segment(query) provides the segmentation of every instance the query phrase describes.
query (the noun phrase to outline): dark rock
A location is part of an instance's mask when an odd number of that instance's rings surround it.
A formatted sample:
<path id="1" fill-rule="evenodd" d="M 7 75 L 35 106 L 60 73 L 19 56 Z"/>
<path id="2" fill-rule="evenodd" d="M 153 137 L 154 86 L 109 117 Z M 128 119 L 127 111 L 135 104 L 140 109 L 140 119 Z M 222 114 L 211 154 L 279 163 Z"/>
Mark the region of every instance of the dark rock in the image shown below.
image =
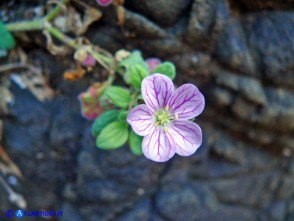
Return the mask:
<path id="1" fill-rule="evenodd" d="M 198 186 L 194 187 L 190 186 L 164 186 L 161 192 L 157 195 L 156 200 L 156 207 L 160 214 L 164 217 L 169 220 L 185 220 L 190 221 L 202 220 L 206 215 L 210 213 L 217 208 L 217 201 L 208 189 L 202 186 Z"/>
<path id="2" fill-rule="evenodd" d="M 276 199 L 279 200 L 287 199 L 289 196 L 293 196 L 294 192 L 294 184 L 293 186 L 294 180 L 294 176 L 292 175 L 293 176 L 286 175 L 281 179 L 281 183 L 280 184 L 279 189 L 276 195 Z"/>
<path id="3" fill-rule="evenodd" d="M 236 70 L 240 72 L 255 75 L 255 64 L 252 57 L 251 53 L 247 45 L 247 42 L 245 34 L 240 22 L 236 18 L 232 17 L 227 21 L 225 26 L 224 31 L 221 33 L 217 43 L 216 52 L 215 52 L 220 61 L 227 65 L 230 69 Z"/>
<path id="4" fill-rule="evenodd" d="M 215 47 L 215 43 L 219 35 L 223 30 L 224 26 L 229 18 L 229 8 L 227 2 L 224 0 L 219 0 L 215 1 L 211 0 L 198 0 L 194 1 L 192 9 L 188 27 L 187 32 L 184 37 L 187 42 L 194 48 L 207 49 L 211 50 Z"/>
<path id="5" fill-rule="evenodd" d="M 259 209 L 265 209 L 270 205 L 272 200 L 274 196 L 265 193 L 277 190 L 279 183 L 281 175 L 277 172 L 267 171 L 267 172 L 255 174 L 242 175 L 238 177 L 226 178 L 220 179 L 216 181 L 210 183 L 211 188 L 215 190 L 218 198 L 221 202 L 229 204 L 237 204 L 242 205 L 248 207 Z"/>
<path id="6" fill-rule="evenodd" d="M 60 96 L 51 103 L 50 104 L 51 112 L 53 120 L 51 124 L 49 139 L 51 145 L 53 146 L 55 150 L 62 152 L 64 154 L 69 153 L 76 154 L 81 146 L 79 143 L 83 133 L 81 126 L 85 122 L 82 118 L 80 112 L 80 105 L 78 99 L 68 99 L 70 98 Z"/>
<path id="7" fill-rule="evenodd" d="M 217 140 L 213 146 L 215 153 L 231 162 L 241 165 L 243 169 L 247 168 L 248 171 L 256 169 L 268 169 L 273 167 L 279 162 L 274 155 L 267 152 L 263 150 L 258 149 L 258 148 L 245 143 L 239 143 L 236 139 L 232 139 L 229 135 L 223 133 L 219 133 Z"/>
<path id="8" fill-rule="evenodd" d="M 25 177 L 14 188 L 24 196 L 31 210 L 49 209 L 64 210 L 64 216 L 59 220 L 90 221 L 139 220 L 161 221 L 168 220 L 186 220 L 225 221 L 229 220 L 252 221 L 294 220 L 294 179 L 294 144 L 293 45 L 293 11 L 273 11 L 271 5 L 280 10 L 287 1 L 279 2 L 273 0 L 255 1 L 214 0 L 175 1 L 157 0 L 136 2 L 131 0 L 125 1 L 125 21 L 124 25 L 117 25 L 117 9 L 114 4 L 104 8 L 98 6 L 96 2 L 87 0 L 89 4 L 103 12 L 103 18 L 92 25 L 86 35 L 93 43 L 114 53 L 122 47 L 128 50 L 141 49 L 145 57 L 151 56 L 174 62 L 177 69 L 176 84 L 193 83 L 200 88 L 206 99 L 206 107 L 203 113 L 196 119 L 203 131 L 203 145 L 193 156 L 187 158 L 176 156 L 169 162 L 161 164 L 131 154 L 127 146 L 111 151 L 104 151 L 96 148 L 95 141 L 90 132 L 91 122 L 84 121 L 80 116 L 77 95 L 93 82 L 101 81 L 106 75 L 106 71 L 97 66 L 82 79 L 75 82 L 64 81 L 62 76 L 65 70 L 76 68 L 71 55 L 63 57 L 50 55 L 45 49 L 43 40 L 38 43 L 17 42 L 28 55 L 29 62 L 41 68 L 56 92 L 56 97 L 44 103 L 37 101 L 32 94 L 13 85 L 11 89 L 15 97 L 15 103 L 10 105 L 8 115 L 1 115 L 4 125 L 3 139 L 1 144 Z M 44 2 L 34 0 L 32 4 L 13 4 L 12 18 L 25 18 L 24 11 L 34 11 L 36 6 Z M 6 192 L 0 184 L 0 213 L 5 217 L 6 208 L 18 209 L 8 201 Z M 0 171 L 7 167 L 0 154 Z M 255 5 L 257 10 L 272 9 L 265 12 L 252 12 Z M 28 34 L 34 40 L 36 32 Z M 4 14 L 10 16 L 4 5 Z"/>
<path id="9" fill-rule="evenodd" d="M 263 91 L 262 84 L 257 79 L 245 76 L 235 75 L 235 74 L 219 72 L 216 77 L 216 82 L 217 84 L 235 92 L 239 92 L 244 98 L 253 103 L 259 105 L 266 105 L 266 101 L 267 103 L 265 92 Z"/>
<path id="10" fill-rule="evenodd" d="M 263 220 L 258 218 L 257 212 L 251 209 L 235 206 L 231 205 L 231 206 L 224 205 L 226 206 L 220 206 L 217 211 L 207 214 L 207 215 L 204 220 L 203 218 L 202 220 L 209 221 L 215 221 L 215 220 L 219 221 L 236 220 L 244 221 Z"/>
<path id="11" fill-rule="evenodd" d="M 279 221 L 284 221 L 286 216 L 286 208 L 287 206 L 285 202 L 281 201 L 277 202 L 274 202 L 274 203 L 270 205 L 271 206 L 267 209 L 272 219 L 272 220 Z"/>
<path id="12" fill-rule="evenodd" d="M 16 98 L 14 104 L 10 105 L 9 112 L 10 118 L 4 121 L 4 138 L 6 145 L 12 153 L 21 154 L 25 157 L 34 157 L 37 152 L 44 151 L 48 151 L 48 146 L 46 146 L 46 134 L 49 128 L 49 114 L 44 105 L 37 101 L 33 96 L 28 90 L 23 90 L 14 85 L 12 89 L 13 93 Z"/>
<path id="13" fill-rule="evenodd" d="M 162 38 L 166 35 L 164 31 L 158 26 L 154 23 L 151 22 L 147 19 L 141 15 L 127 10 L 125 10 L 125 25 L 127 29 L 136 35 L 136 37 L 153 38 Z M 140 5 L 142 4 L 138 4 L 136 5 Z"/>
<path id="14" fill-rule="evenodd" d="M 293 1 L 291 0 L 285 0 L 281 1 L 277 0 L 265 0 L 261 1 L 251 0 L 237 0 L 239 1 L 234 0 L 230 0 L 232 7 L 236 8 L 243 11 L 251 11 L 270 10 L 293 10 Z"/>
<path id="15" fill-rule="evenodd" d="M 272 13 L 256 13 L 248 15 L 244 24 L 247 30 L 248 40 L 250 47 L 254 51 L 253 58 L 258 64 L 259 68 L 266 80 L 276 85 L 284 85 L 290 87 L 294 85 L 293 80 L 293 66 L 292 61 L 294 57 L 294 46 L 293 48 L 294 41 L 292 37 L 294 34 L 293 20 L 294 15 L 291 13 L 272 12 Z"/>
<path id="16" fill-rule="evenodd" d="M 67 220 L 76 221 L 81 221 L 83 220 L 80 216 L 77 211 L 78 211 L 78 209 L 70 204 L 68 203 L 64 203 L 61 208 L 62 212 L 63 210 L 62 218 L 61 216 L 60 221 L 69 221 Z"/>
<path id="17" fill-rule="evenodd" d="M 189 0 L 176 0 L 171 3 L 170 1 L 166 0 L 155 0 L 143 1 L 138 4 L 138 2 L 131 0 L 127 0 L 126 5 L 135 10 L 145 15 L 152 20 L 161 25 L 166 26 L 173 25 L 186 8 L 187 8 L 191 1 Z"/>
<path id="18" fill-rule="evenodd" d="M 105 205 L 106 208 L 110 207 L 101 211 L 95 214 L 105 218 L 106 220 L 109 215 L 109 211 L 113 210 L 112 215 L 116 213 L 121 213 L 121 211 L 137 201 L 142 195 L 150 195 L 155 190 L 154 187 L 158 181 L 158 177 L 162 169 L 162 165 L 158 165 L 144 159 L 132 155 L 129 150 L 124 147 L 114 151 L 98 150 L 95 146 L 95 142 L 88 130 L 82 144 L 84 147 L 79 156 L 78 178 L 77 189 L 80 202 L 87 202 L 93 205 L 86 208 L 82 208 L 81 211 L 95 210 L 95 206 L 101 204 Z M 80 212 L 83 214 L 86 212 Z"/>
<path id="19" fill-rule="evenodd" d="M 142 221 L 146 221 L 150 220 L 151 204 L 150 200 L 144 200 L 141 202 L 139 202 L 135 204 L 133 209 L 116 220 L 120 221 L 138 221 L 138 220 Z"/>

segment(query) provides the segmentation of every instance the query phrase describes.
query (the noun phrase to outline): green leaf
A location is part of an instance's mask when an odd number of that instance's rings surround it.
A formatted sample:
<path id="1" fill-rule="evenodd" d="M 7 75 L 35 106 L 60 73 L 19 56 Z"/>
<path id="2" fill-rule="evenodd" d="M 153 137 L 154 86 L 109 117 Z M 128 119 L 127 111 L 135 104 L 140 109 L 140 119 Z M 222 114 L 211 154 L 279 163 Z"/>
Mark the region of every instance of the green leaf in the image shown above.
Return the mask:
<path id="1" fill-rule="evenodd" d="M 118 120 L 123 121 L 121 122 L 126 122 L 126 121 L 129 111 L 120 111 L 118 118 Z"/>
<path id="2" fill-rule="evenodd" d="M 119 61 L 118 68 L 118 72 L 123 75 L 124 79 L 126 83 L 130 84 L 130 67 L 136 64 L 137 64 L 141 65 L 148 73 L 148 69 L 147 65 L 144 60 L 140 51 L 136 50 L 132 52 L 131 55 L 126 58 L 120 62 Z"/>
<path id="3" fill-rule="evenodd" d="M 129 142 L 130 148 L 133 154 L 138 155 L 142 155 L 142 143 L 143 137 L 140 136 L 133 132 L 135 131 L 131 130 L 129 138 Z"/>
<path id="4" fill-rule="evenodd" d="M 175 78 L 176 74 L 176 70 L 174 64 L 170 62 L 165 62 L 161 64 L 154 69 L 153 73 L 159 73 L 163 74 L 167 76 L 172 80 Z"/>
<path id="5" fill-rule="evenodd" d="M 0 49 L 5 49 L 3 50 L 11 49 L 15 47 L 15 42 L 14 38 L 11 33 L 7 30 L 4 24 L 0 20 L 0 37 L 1 35 L 0 44 Z"/>
<path id="6" fill-rule="evenodd" d="M 96 141 L 96 144 L 99 148 L 107 150 L 110 149 L 115 149 L 122 146 L 124 144 L 125 144 L 128 138 L 128 125 L 127 123 L 117 122 L 113 122 L 105 127 L 101 132 Z"/>
<path id="7" fill-rule="evenodd" d="M 105 92 L 105 93 L 110 100 L 117 106 L 123 108 L 128 107 L 129 104 L 131 100 L 131 96 L 130 92 L 126 89 L 118 86 L 110 86 Z"/>
<path id="8" fill-rule="evenodd" d="M 135 88 L 140 89 L 141 87 L 142 80 L 147 76 L 148 76 L 148 73 L 145 68 L 138 64 L 131 66 L 130 71 L 130 84 L 134 86 Z"/>
<path id="9" fill-rule="evenodd" d="M 92 126 L 92 130 L 91 131 L 93 136 L 96 137 L 97 137 L 102 130 L 104 128 L 109 124 L 117 120 L 119 114 L 119 110 L 108 110 L 103 113 L 97 118 L 95 120 Z"/>

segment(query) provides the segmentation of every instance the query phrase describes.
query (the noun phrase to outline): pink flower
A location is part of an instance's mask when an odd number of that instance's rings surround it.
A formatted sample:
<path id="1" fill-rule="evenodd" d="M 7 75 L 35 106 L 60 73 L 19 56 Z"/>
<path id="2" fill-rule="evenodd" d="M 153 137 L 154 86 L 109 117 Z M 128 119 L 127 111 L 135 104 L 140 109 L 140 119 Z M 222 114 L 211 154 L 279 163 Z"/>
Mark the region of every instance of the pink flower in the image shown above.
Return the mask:
<path id="1" fill-rule="evenodd" d="M 112 0 L 96 0 L 99 5 L 105 7 L 111 4 L 112 2 Z"/>
<path id="2" fill-rule="evenodd" d="M 161 64 L 161 60 L 157 58 L 149 58 L 145 60 L 146 63 L 148 67 L 149 71 L 150 72 L 152 73 L 155 68 L 159 65 Z"/>
<path id="3" fill-rule="evenodd" d="M 78 97 L 79 100 L 81 105 L 81 112 L 82 116 L 89 120 L 93 120 L 99 116 L 104 110 L 104 109 L 100 104 L 99 100 L 100 94 L 100 84 L 97 83 L 88 88 L 88 90 L 84 92 L 81 93 Z"/>
<path id="4" fill-rule="evenodd" d="M 197 116 L 203 111 L 205 104 L 204 97 L 198 89 L 197 87 L 191 84 L 185 84 L 175 90 L 173 83 L 167 76 L 160 74 L 154 74 L 145 78 L 142 83 L 142 95 L 146 104 L 142 104 L 132 109 L 127 118 L 128 123 L 131 125 L 134 132 L 141 136 L 144 136 L 142 144 L 142 149 L 145 156 L 153 161 L 164 162 L 170 159 L 176 153 L 182 156 L 190 156 L 198 149 L 202 142 L 202 132 L 200 127 L 195 123 L 188 120 Z"/>
<path id="5" fill-rule="evenodd" d="M 87 67 L 91 67 L 95 65 L 96 61 L 91 55 L 87 55 L 87 56 L 82 63 L 82 65 Z"/>

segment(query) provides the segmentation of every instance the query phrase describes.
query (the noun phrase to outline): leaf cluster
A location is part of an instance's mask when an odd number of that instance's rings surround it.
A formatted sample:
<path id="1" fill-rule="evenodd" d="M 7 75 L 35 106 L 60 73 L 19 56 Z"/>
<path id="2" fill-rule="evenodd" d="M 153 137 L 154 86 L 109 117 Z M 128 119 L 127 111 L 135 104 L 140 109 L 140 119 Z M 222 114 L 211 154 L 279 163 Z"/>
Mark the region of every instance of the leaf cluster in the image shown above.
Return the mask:
<path id="1" fill-rule="evenodd" d="M 141 51 L 134 51 L 127 57 L 118 63 L 116 72 L 121 75 L 126 86 L 110 85 L 104 92 L 102 96 L 107 98 L 115 107 L 115 109 L 107 110 L 98 117 L 94 122 L 92 126 L 92 133 L 95 138 L 96 136 L 96 144 L 98 148 L 106 150 L 119 148 L 128 143 L 133 154 L 138 155 L 142 155 L 142 150 L 141 146 L 143 137 L 137 135 L 132 129 L 127 122 L 127 116 L 130 110 L 142 102 L 141 85 L 144 78 L 154 73 L 158 73 L 165 74 L 173 80 L 176 74 L 175 66 L 170 62 L 164 62 L 159 65 L 151 72 L 149 71 L 148 66 L 142 56 Z"/>

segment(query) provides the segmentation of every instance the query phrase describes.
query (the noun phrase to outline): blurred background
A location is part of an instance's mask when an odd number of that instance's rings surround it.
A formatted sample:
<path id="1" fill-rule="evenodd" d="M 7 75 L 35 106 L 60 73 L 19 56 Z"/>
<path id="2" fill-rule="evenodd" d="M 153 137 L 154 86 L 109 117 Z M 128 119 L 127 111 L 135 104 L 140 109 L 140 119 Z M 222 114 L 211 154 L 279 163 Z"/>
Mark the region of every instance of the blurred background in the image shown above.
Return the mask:
<path id="1" fill-rule="evenodd" d="M 46 48 L 46 40 L 41 32 L 30 32 L 16 37 L 18 44 L 15 54 L 23 53 L 31 68 L 17 69 L 0 73 L 0 121 L 3 129 L 0 153 L 0 220 L 9 220 L 5 214 L 8 209 L 15 211 L 25 204 L 27 210 L 63 210 L 63 216 L 58 218 L 23 217 L 24 220 L 97 221 L 254 221 L 294 221 L 294 24 L 294 0 L 150 0 L 146 1 L 126 0 L 124 4 L 123 23 L 118 16 L 116 7 L 112 5 L 102 8 L 93 0 L 82 1 L 102 11 L 103 17 L 88 27 L 85 35 L 91 42 L 113 53 L 122 48 L 129 50 L 140 49 L 145 57 L 156 57 L 174 62 L 177 68 L 176 84 L 191 82 L 198 86 L 206 97 L 206 109 L 196 120 L 203 130 L 204 138 L 202 146 L 193 156 L 186 158 L 176 156 L 167 163 L 156 163 L 141 157 L 134 156 L 127 147 L 111 151 L 98 150 L 90 132 L 91 122 L 81 118 L 78 94 L 103 76 L 103 69 L 97 66 L 83 78 L 76 81 L 63 80 L 63 72 L 76 66 L 71 53 L 53 56 Z M 4 23 L 32 19 L 39 16 L 48 2 L 43 0 L 8 0 L 0 2 L 0 18 Z M 14 60 L 11 54 L 9 58 L 0 58 L 0 67 Z M 20 76 L 27 87 L 21 87 Z M 77 3 L 73 2 L 73 6 L 80 13 Z M 37 68 L 37 72 L 30 69 Z"/>

